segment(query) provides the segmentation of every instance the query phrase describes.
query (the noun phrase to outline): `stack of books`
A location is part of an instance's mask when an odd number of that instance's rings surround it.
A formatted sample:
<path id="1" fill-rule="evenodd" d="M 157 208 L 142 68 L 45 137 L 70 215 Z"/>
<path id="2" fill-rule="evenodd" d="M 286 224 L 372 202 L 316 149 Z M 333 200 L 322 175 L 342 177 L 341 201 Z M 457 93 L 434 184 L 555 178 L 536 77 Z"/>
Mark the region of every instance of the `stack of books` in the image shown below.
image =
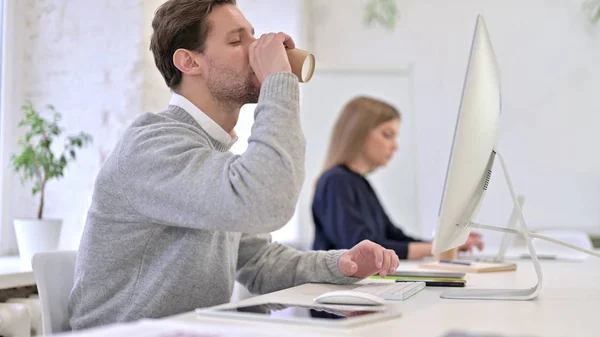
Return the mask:
<path id="1" fill-rule="evenodd" d="M 466 283 L 466 273 L 462 272 L 432 271 L 417 271 L 413 270 L 407 271 L 398 270 L 393 274 L 386 276 L 386 279 L 393 279 L 397 282 L 413 282 L 418 281 L 425 282 L 426 286 L 449 287 L 464 287 Z M 372 276 L 372 278 L 381 278 L 378 276 Z"/>

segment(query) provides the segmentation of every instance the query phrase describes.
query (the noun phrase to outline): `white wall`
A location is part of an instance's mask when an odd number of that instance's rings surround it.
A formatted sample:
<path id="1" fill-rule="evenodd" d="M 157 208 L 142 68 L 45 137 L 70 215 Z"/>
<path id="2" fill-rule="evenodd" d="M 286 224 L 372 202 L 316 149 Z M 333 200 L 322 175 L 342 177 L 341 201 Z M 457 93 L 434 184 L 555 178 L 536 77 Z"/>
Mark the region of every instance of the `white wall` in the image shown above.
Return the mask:
<path id="1" fill-rule="evenodd" d="M 63 115 L 63 123 L 67 134 L 83 131 L 90 133 L 94 137 L 93 145 L 79 152 L 77 161 L 69 166 L 62 180 L 49 182 L 47 189 L 45 216 L 63 218 L 64 224 L 60 246 L 67 249 L 77 248 L 91 198 L 95 177 L 100 167 L 127 125 L 138 115 L 145 111 L 156 111 L 163 108 L 168 101 L 169 93 L 161 78 L 156 79 L 157 74 L 153 62 L 148 57 L 148 48 L 151 16 L 159 1 L 130 0 L 126 1 L 103 1 L 53 0 L 43 1 L 13 1 L 16 8 L 15 20 L 22 29 L 17 29 L 9 41 L 13 43 L 19 42 L 20 46 L 10 52 L 22 55 L 22 61 L 17 72 L 11 78 L 13 87 L 23 93 L 22 98 L 32 100 L 39 108 L 52 103 Z M 4 181 L 4 191 L 9 191 L 9 196 L 3 200 L 3 253 L 16 251 L 12 234 L 12 217 L 35 217 L 38 199 L 31 198 L 28 185 L 25 189 L 14 176 Z M 2 130 L 14 133 L 14 120 L 21 117 L 18 107 L 24 102 L 20 99 L 13 102 L 2 111 L 13 119 L 13 129 L 7 125 Z"/>
<path id="2" fill-rule="evenodd" d="M 162 76 L 155 65 L 153 55 L 149 49 L 149 45 L 152 32 L 152 28 L 151 23 L 156 9 L 166 0 L 139 0 L 141 7 L 141 20 L 136 28 L 140 29 L 141 35 L 141 42 L 138 47 L 141 58 L 143 78 L 141 85 L 141 112 L 155 112 L 163 110 L 167 106 L 171 96 L 171 91 L 167 86 Z"/>
<path id="3" fill-rule="evenodd" d="M 418 155 L 420 228 L 423 236 L 430 236 L 435 226 L 445 172 L 476 15 L 480 12 L 484 15 L 498 59 L 502 76 L 503 111 L 499 149 L 505 156 L 517 190 L 527 196 L 525 208 L 531 227 L 560 227 L 579 228 L 596 233 L 600 233 L 600 157 L 595 155 L 600 138 L 598 133 L 600 102 L 597 98 L 600 85 L 600 56 L 599 29 L 590 26 L 582 9 L 582 1 L 537 0 L 523 1 L 464 0 L 448 2 L 439 0 L 417 1 L 397 0 L 400 12 L 399 24 L 393 34 L 378 28 L 365 28 L 361 26 L 364 1 L 314 0 L 313 27 L 315 32 L 314 51 L 321 62 L 344 67 L 397 67 L 407 63 L 414 64 L 416 124 Z M 480 221 L 504 224 L 510 211 L 510 203 L 498 167 L 491 183 L 489 196 L 481 211 Z"/>

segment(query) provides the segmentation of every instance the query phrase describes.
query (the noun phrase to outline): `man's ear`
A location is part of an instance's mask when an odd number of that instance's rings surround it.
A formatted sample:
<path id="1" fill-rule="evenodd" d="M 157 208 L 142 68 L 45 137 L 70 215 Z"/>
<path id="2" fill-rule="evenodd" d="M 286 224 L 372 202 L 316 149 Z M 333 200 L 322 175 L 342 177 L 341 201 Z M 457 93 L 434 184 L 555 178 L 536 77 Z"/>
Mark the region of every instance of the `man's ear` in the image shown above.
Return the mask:
<path id="1" fill-rule="evenodd" d="M 173 55 L 173 62 L 176 68 L 184 74 L 191 75 L 198 75 L 202 74 L 202 67 L 201 62 L 202 55 L 199 53 L 190 51 L 186 49 L 181 48 L 177 49 Z"/>

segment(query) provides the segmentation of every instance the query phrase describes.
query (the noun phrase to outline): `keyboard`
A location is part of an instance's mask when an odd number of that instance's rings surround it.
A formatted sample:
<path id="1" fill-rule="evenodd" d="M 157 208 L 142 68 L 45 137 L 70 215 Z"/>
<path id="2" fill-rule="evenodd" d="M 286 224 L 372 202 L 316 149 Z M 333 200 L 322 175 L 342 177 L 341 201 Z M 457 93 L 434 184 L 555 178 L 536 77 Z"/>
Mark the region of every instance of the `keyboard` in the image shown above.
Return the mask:
<path id="1" fill-rule="evenodd" d="M 422 282 L 407 282 L 385 283 L 372 283 L 363 285 L 353 289 L 354 291 L 365 292 L 382 298 L 386 300 L 392 300 L 401 301 L 406 299 L 425 288 L 425 282 Z"/>

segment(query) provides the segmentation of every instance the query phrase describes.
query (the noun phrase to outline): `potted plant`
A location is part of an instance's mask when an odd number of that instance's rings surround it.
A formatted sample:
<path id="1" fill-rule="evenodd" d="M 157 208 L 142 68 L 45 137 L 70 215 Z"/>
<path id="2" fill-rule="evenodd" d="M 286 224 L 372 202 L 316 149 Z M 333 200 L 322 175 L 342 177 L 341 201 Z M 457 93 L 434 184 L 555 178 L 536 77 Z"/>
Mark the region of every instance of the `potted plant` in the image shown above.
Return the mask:
<path id="1" fill-rule="evenodd" d="M 93 140 L 91 136 L 83 132 L 77 135 L 66 137 L 64 147 L 57 155 L 52 148 L 55 142 L 61 135 L 63 130 L 58 124 L 62 116 L 51 104 L 46 107 L 53 113 L 52 120 L 43 119 L 30 101 L 20 107 L 24 113 L 24 117 L 18 126 L 26 129 L 24 134 L 18 141 L 20 152 L 11 156 L 11 165 L 20 177 L 23 184 L 32 183 L 31 192 L 34 197 L 39 194 L 37 217 L 14 219 L 14 227 L 22 265 L 30 270 L 32 257 L 36 252 L 57 250 L 62 224 L 62 219 L 50 219 L 44 218 L 45 191 L 49 180 L 62 178 L 69 161 L 74 161 L 76 157 L 76 149 L 81 149 Z"/>

